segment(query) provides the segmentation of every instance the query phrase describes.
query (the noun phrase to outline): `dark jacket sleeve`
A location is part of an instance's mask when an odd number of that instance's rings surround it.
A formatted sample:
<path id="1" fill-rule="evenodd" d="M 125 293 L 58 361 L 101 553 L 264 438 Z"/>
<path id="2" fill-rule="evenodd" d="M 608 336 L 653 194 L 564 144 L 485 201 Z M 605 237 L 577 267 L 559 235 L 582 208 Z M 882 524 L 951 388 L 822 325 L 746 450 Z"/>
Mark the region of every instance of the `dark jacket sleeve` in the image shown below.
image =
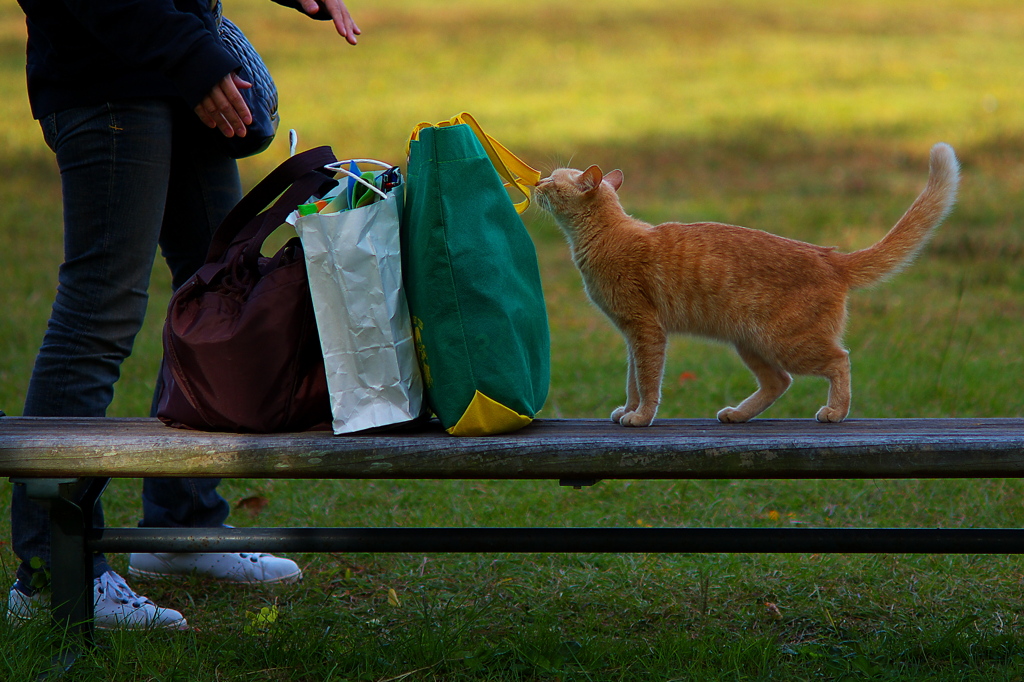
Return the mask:
<path id="1" fill-rule="evenodd" d="M 225 49 L 216 37 L 212 14 L 201 0 L 63 0 L 67 10 L 91 36 L 124 63 L 161 73 L 171 82 L 190 106 L 195 106 L 217 82 L 240 65 Z"/>

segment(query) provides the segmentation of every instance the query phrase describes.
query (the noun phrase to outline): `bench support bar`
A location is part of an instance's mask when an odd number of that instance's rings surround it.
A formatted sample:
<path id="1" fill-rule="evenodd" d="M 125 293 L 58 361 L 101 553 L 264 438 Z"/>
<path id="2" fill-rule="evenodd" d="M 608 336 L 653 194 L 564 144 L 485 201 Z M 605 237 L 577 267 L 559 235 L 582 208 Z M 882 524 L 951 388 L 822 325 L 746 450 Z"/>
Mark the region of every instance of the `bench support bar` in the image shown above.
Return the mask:
<path id="1" fill-rule="evenodd" d="M 199 529 L 111 528 L 92 530 L 87 544 L 91 550 L 115 553 L 136 552 L 226 552 L 265 551 L 281 553 L 323 552 L 353 553 L 358 552 L 441 553 L 465 552 L 562 553 L 941 553 L 972 554 L 1024 554 L 1024 529 L 982 529 L 734 528 L 299 528 L 221 528 Z"/>

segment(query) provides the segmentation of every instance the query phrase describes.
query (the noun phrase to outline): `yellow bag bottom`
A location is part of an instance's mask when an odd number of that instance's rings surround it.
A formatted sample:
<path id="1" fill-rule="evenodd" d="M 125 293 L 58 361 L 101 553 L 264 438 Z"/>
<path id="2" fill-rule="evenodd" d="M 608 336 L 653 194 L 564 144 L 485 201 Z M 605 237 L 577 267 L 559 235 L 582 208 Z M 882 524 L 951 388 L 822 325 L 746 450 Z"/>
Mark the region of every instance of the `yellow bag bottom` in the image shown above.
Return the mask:
<path id="1" fill-rule="evenodd" d="M 474 396 L 463 415 L 455 425 L 447 429 L 448 433 L 455 436 L 487 436 L 516 430 L 525 426 L 532 422 L 532 418 L 518 413 L 486 396 L 477 390 Z"/>

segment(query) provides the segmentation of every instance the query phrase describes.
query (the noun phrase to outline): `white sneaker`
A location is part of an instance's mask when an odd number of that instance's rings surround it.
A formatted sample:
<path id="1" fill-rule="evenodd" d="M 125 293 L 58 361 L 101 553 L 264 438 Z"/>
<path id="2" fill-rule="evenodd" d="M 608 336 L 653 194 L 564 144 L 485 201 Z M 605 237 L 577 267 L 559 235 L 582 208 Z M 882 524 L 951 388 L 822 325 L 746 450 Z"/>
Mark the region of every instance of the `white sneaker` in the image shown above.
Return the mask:
<path id="1" fill-rule="evenodd" d="M 185 618 L 177 611 L 156 606 L 151 600 L 134 592 L 120 576 L 112 571 L 108 571 L 94 581 L 94 626 L 100 629 L 127 629 L 131 630 L 161 628 L 184 630 L 188 628 Z M 8 617 L 14 622 L 30 620 L 49 607 L 49 595 L 42 592 L 27 595 L 13 586 L 9 592 Z"/>
<path id="2" fill-rule="evenodd" d="M 264 553 L 132 553 L 129 560 L 129 575 L 134 578 L 148 579 L 179 575 L 198 574 L 229 582 L 274 584 L 275 583 L 297 583 L 302 577 L 302 571 L 294 561 Z"/>
<path id="3" fill-rule="evenodd" d="M 27 621 L 38 615 L 42 609 L 49 607 L 49 597 L 39 590 L 30 596 L 19 590 L 16 586 L 12 586 L 9 595 L 7 616 L 9 620 L 15 623 Z"/>

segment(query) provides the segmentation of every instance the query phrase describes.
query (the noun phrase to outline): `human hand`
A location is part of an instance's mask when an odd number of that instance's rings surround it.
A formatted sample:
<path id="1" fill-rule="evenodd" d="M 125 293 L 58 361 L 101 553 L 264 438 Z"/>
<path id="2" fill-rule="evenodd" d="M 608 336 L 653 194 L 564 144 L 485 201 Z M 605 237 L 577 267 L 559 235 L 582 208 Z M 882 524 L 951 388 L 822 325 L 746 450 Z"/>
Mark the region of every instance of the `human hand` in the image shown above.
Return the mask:
<path id="1" fill-rule="evenodd" d="M 211 88 L 210 93 L 193 109 L 201 121 L 209 128 L 218 128 L 225 137 L 245 137 L 247 125 L 252 123 L 252 115 L 239 90 L 251 88 L 252 84 L 244 80 L 232 71 Z"/>
<path id="2" fill-rule="evenodd" d="M 311 16 L 321 11 L 321 6 L 327 10 L 331 17 L 339 35 L 345 38 L 350 45 L 357 45 L 357 37 L 362 32 L 351 17 L 345 3 L 341 0 L 300 0 L 303 10 Z"/>

